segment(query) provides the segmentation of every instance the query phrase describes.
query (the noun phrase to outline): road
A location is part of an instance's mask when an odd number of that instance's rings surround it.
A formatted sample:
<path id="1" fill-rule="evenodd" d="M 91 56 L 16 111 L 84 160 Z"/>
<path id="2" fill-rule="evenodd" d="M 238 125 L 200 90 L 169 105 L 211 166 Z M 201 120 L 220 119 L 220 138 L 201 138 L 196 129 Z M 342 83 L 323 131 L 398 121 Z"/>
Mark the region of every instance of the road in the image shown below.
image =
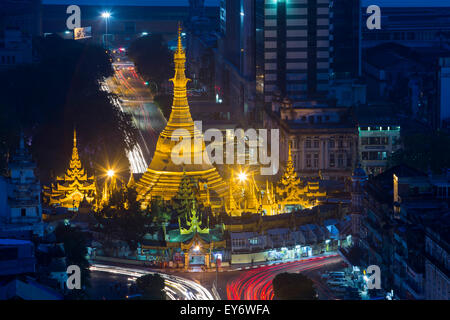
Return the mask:
<path id="1" fill-rule="evenodd" d="M 129 281 L 133 281 L 142 276 L 148 274 L 158 274 L 164 278 L 166 286 L 165 289 L 166 295 L 172 300 L 214 300 L 212 293 L 197 282 L 183 278 L 178 276 L 161 273 L 130 267 L 122 267 L 100 264 L 94 264 L 89 267 L 92 272 L 102 272 L 117 275 L 127 276 Z"/>
<path id="2" fill-rule="evenodd" d="M 132 173 L 142 173 L 146 171 L 147 167 L 151 160 L 154 152 L 159 134 L 164 128 L 167 122 L 160 109 L 153 103 L 153 96 L 141 77 L 136 73 L 134 64 L 122 56 L 119 62 L 114 62 L 113 66 L 115 70 L 114 76 L 107 79 L 104 83 L 104 89 L 117 95 L 118 99 L 114 99 L 114 103 L 124 112 L 129 113 L 132 117 L 136 126 L 139 130 L 140 134 L 138 141 L 138 145 L 128 155 L 131 167 Z"/>
<path id="3" fill-rule="evenodd" d="M 304 273 L 311 277 L 316 286 L 320 299 L 335 299 L 333 293 L 325 286 L 318 281 L 316 273 L 313 277 L 312 271 L 325 268 L 330 265 L 338 264 L 342 262 L 341 257 L 333 255 L 333 256 L 316 257 L 299 261 L 264 266 L 243 271 L 234 279 L 228 282 L 226 286 L 226 294 L 228 300 L 272 300 L 274 296 L 272 285 L 273 278 L 278 274 L 284 272 L 297 273 L 299 272 Z"/>

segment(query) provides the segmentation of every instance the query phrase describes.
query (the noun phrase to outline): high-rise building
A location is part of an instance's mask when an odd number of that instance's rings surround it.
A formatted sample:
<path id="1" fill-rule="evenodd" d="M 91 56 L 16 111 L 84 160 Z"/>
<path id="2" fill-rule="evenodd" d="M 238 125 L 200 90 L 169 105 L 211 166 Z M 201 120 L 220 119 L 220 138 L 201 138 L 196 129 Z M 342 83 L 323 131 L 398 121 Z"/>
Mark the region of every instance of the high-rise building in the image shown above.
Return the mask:
<path id="1" fill-rule="evenodd" d="M 330 39 L 332 48 L 331 59 L 332 78 L 358 78 L 361 74 L 361 5 L 360 0 L 331 0 L 330 5 L 331 34 Z"/>
<path id="2" fill-rule="evenodd" d="M 325 97 L 328 93 L 330 62 L 330 0 L 298 0 L 282 1 L 266 0 L 264 6 L 264 59 L 265 67 L 264 90 L 265 102 L 270 102 L 274 92 L 280 91 L 282 95 L 287 95 L 291 100 L 296 101 L 319 99 Z"/>

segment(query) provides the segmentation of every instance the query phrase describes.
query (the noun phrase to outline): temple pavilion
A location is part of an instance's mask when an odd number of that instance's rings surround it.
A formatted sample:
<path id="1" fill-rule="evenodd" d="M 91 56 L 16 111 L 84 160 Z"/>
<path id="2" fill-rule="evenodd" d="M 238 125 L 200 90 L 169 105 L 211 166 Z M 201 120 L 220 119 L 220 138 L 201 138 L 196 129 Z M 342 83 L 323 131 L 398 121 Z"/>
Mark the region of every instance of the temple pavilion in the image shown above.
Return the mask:
<path id="1" fill-rule="evenodd" d="M 196 163 L 195 159 L 202 159 L 205 153 L 205 145 L 202 132 L 195 127 L 188 102 L 186 85 L 189 80 L 185 75 L 185 66 L 186 58 L 181 39 L 181 27 L 178 31 L 178 45 L 174 54 L 175 74 L 171 81 L 174 86 L 174 94 L 171 114 L 165 129 L 160 133 L 153 158 L 147 170 L 142 177 L 136 184 L 136 189 L 138 193 L 138 198 L 144 208 L 148 206 L 152 198 L 156 196 L 168 200 L 175 196 L 184 173 L 193 179 L 198 186 L 201 201 L 206 202 L 209 197 L 216 199 L 224 199 L 227 195 L 227 186 L 215 167 L 208 161 L 201 160 L 201 163 Z M 192 161 L 185 161 L 181 164 L 174 163 L 172 159 L 172 153 L 175 147 L 185 139 L 191 142 L 190 154 L 182 156 L 186 159 L 188 158 Z"/>
<path id="2" fill-rule="evenodd" d="M 48 205 L 53 206 L 59 206 L 71 209 L 78 208 L 83 199 L 89 203 L 93 203 L 96 197 L 97 191 L 95 177 L 93 176 L 89 176 L 83 167 L 78 155 L 76 129 L 74 131 L 72 155 L 69 165 L 69 167 L 63 176 L 58 176 L 55 183 L 52 183 L 50 187 L 44 185 L 44 197 Z"/>
<path id="3" fill-rule="evenodd" d="M 185 270 L 191 266 L 204 266 L 209 268 L 216 254 L 222 255 L 223 251 L 226 247 L 226 240 L 224 235 L 225 225 L 219 225 L 211 226 L 209 222 L 209 216 L 205 219 L 201 217 L 198 211 L 194 200 L 190 209 L 183 216 L 178 218 L 178 227 L 166 232 L 163 241 L 156 242 L 145 238 L 140 249 L 141 254 L 166 256 L 175 260 L 179 257 L 178 262 L 183 263 Z"/>

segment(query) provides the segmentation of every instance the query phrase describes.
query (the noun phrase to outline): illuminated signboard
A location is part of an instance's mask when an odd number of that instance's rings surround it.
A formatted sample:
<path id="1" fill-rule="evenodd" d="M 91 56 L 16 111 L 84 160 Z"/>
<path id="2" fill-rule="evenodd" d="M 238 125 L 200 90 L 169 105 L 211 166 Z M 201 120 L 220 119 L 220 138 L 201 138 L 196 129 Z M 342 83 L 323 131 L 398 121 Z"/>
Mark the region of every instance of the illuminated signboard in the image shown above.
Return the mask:
<path id="1" fill-rule="evenodd" d="M 93 37 L 92 36 L 91 29 L 90 25 L 89 27 L 85 27 L 77 28 L 74 29 L 74 39 L 77 40 L 89 38 Z"/>

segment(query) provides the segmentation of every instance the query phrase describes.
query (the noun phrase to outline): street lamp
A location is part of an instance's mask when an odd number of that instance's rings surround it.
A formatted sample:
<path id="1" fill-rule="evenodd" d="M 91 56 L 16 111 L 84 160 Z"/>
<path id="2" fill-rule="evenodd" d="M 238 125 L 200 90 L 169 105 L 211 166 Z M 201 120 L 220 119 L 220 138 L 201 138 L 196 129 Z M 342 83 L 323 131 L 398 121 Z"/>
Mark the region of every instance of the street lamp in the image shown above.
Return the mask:
<path id="1" fill-rule="evenodd" d="M 247 175 L 246 173 L 241 171 L 238 175 L 238 179 L 241 183 L 246 181 L 247 179 Z"/>
<path id="2" fill-rule="evenodd" d="M 110 178 L 114 177 L 115 173 L 115 171 L 111 169 L 107 171 L 107 176 Z"/>
<path id="3" fill-rule="evenodd" d="M 106 11 L 101 14 L 101 17 L 105 19 L 106 32 L 104 42 L 106 49 L 108 49 L 107 43 L 108 29 L 108 21 L 111 16 L 111 13 Z"/>

